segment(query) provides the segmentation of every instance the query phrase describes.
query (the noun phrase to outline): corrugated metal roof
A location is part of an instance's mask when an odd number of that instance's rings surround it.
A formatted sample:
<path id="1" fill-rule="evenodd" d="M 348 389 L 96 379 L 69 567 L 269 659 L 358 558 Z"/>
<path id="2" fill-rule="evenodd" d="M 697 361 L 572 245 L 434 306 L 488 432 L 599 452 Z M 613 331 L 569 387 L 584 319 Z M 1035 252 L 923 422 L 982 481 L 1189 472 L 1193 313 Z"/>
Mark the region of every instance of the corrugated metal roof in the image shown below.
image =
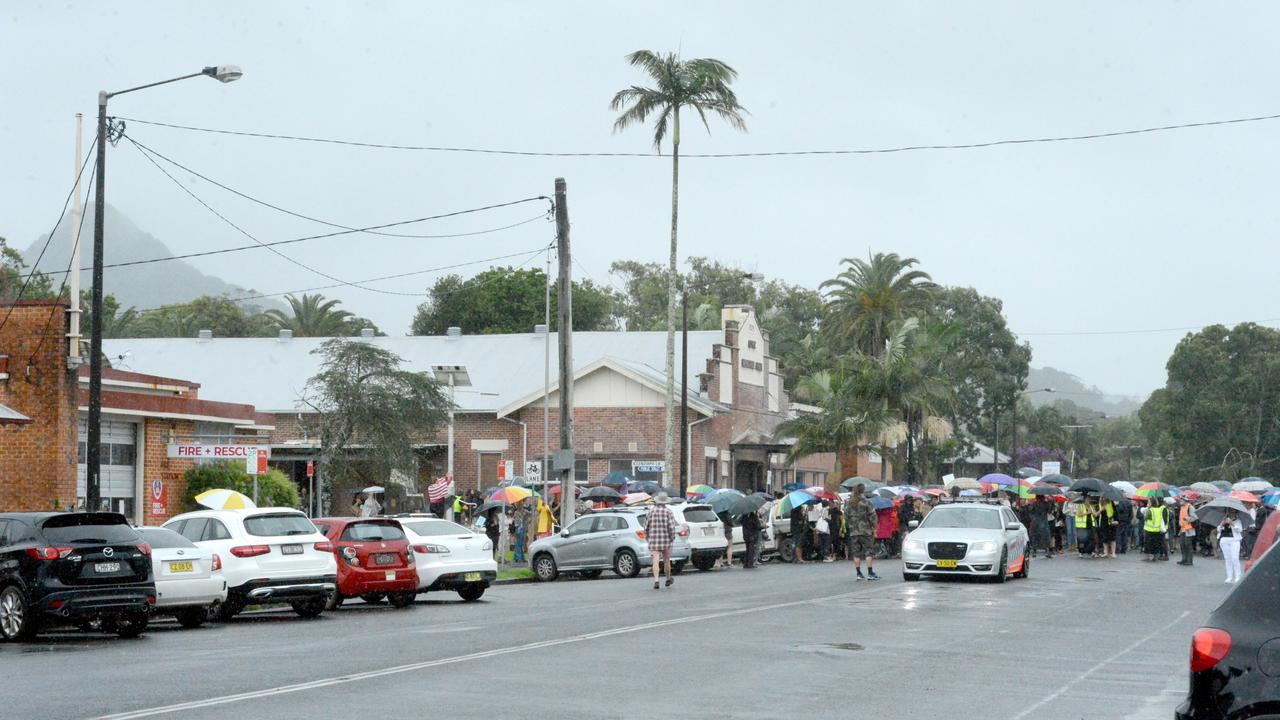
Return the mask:
<path id="1" fill-rule="evenodd" d="M 194 338 L 108 339 L 103 341 L 104 353 L 111 358 L 126 356 L 113 364 L 130 371 L 188 379 L 200 383 L 201 398 L 253 404 L 261 412 L 288 412 L 306 408 L 299 402 L 308 379 L 318 372 L 321 358 L 312 352 L 330 338 L 215 338 L 205 341 Z M 405 369 L 430 372 L 432 365 L 461 365 L 467 368 L 473 386 L 459 389 L 455 400 L 462 411 L 491 412 L 543 387 L 543 334 L 524 333 L 499 335 L 377 337 L 369 339 L 347 338 L 353 341 L 368 342 L 403 357 Z M 623 360 L 633 367 L 644 366 L 662 378 L 665 361 L 666 332 L 574 332 L 573 351 L 575 371 L 607 356 Z M 723 342 L 722 331 L 689 331 L 691 378 L 703 370 L 715 343 Z M 551 337 L 550 372 L 553 380 L 559 371 L 555 336 Z M 679 333 L 676 337 L 677 364 L 681 350 Z"/>

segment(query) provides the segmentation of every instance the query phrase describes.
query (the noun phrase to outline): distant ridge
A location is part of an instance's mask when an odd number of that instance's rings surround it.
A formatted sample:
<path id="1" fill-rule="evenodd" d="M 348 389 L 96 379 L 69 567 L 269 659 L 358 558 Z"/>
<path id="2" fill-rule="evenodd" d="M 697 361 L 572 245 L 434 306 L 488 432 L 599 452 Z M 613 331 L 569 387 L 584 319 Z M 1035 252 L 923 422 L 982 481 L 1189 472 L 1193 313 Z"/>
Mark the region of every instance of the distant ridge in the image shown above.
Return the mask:
<path id="1" fill-rule="evenodd" d="M 1028 389 L 1053 388 L 1053 393 L 1029 393 L 1025 396 L 1035 406 L 1051 405 L 1060 400 L 1070 401 L 1082 407 L 1112 416 L 1128 415 L 1137 411 L 1142 406 L 1142 399 L 1106 393 L 1094 386 L 1088 386 L 1077 376 L 1051 367 L 1039 368 L 1031 367 L 1026 385 Z"/>

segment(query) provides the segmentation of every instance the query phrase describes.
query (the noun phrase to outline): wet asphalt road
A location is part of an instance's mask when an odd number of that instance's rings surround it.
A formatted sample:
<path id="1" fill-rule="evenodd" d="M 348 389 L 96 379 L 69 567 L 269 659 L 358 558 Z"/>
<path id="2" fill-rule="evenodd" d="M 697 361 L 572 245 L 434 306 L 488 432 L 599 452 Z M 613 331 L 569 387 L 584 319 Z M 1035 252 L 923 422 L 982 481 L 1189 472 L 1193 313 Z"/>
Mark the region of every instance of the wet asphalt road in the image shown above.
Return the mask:
<path id="1" fill-rule="evenodd" d="M 671 588 L 655 592 L 647 579 L 606 579 L 493 587 L 479 603 L 462 604 L 454 594 L 426 595 L 410 610 L 353 604 L 309 622 L 280 611 L 257 613 L 189 632 L 162 620 L 136 641 L 72 633 L 47 637 L 27 645 L 0 645 L 5 718 L 261 718 L 311 720 L 326 718 L 498 718 L 783 717 L 978 718 L 1003 720 L 1168 719 L 1185 689 L 1190 634 L 1226 594 L 1220 561 L 1201 560 L 1191 569 L 1124 556 L 1114 560 L 1036 560 L 1029 579 L 998 585 L 959 581 L 903 583 L 898 562 L 880 563 L 884 581 L 853 582 L 851 564 L 769 565 L 755 571 L 686 572 Z"/>

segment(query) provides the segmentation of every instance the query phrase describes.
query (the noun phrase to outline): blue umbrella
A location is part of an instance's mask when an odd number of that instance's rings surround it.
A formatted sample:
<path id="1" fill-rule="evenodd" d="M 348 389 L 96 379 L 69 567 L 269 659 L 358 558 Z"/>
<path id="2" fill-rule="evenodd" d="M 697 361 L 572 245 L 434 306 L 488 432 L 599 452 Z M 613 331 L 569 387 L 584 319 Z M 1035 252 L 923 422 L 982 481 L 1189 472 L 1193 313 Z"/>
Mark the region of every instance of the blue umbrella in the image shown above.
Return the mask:
<path id="1" fill-rule="evenodd" d="M 873 508 L 877 510 L 892 508 L 894 504 L 892 500 L 876 495 L 871 495 L 868 499 Z"/>
<path id="2" fill-rule="evenodd" d="M 600 484 L 610 486 L 615 488 L 621 486 L 626 487 L 631 483 L 635 483 L 636 479 L 631 473 L 624 471 L 612 471 L 601 480 Z"/>
<path id="3" fill-rule="evenodd" d="M 789 492 L 794 491 L 802 491 L 807 487 L 804 483 L 800 482 L 792 482 L 784 485 L 782 489 Z"/>
<path id="4" fill-rule="evenodd" d="M 645 492 L 655 497 L 661 491 L 661 487 L 659 483 L 654 481 L 636 481 L 632 480 L 627 482 L 627 492 Z M 604 484 L 609 484 L 607 476 Z"/>
<path id="5" fill-rule="evenodd" d="M 781 512 L 786 513 L 797 507 L 818 502 L 817 498 L 802 490 L 793 490 L 783 497 L 780 504 L 781 508 Z"/>

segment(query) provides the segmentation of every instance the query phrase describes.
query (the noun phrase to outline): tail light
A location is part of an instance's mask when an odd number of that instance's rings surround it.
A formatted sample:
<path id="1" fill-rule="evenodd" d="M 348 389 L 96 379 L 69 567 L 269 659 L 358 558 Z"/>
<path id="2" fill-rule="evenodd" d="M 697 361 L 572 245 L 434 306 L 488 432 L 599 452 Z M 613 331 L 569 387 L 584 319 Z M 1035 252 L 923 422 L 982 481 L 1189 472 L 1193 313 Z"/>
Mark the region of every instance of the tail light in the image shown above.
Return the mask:
<path id="1" fill-rule="evenodd" d="M 147 597 L 147 601 L 149 605 L 155 605 L 156 601 L 156 596 L 154 595 L 148 595 Z"/>
<path id="2" fill-rule="evenodd" d="M 136 544 L 138 549 L 143 555 L 148 556 L 152 555 L 152 550 L 151 546 L 146 542 Z"/>
<path id="3" fill-rule="evenodd" d="M 238 546 L 231 548 L 230 552 L 237 557 L 244 558 L 254 557 L 267 554 L 271 551 L 269 545 L 248 545 L 246 546 Z"/>
<path id="4" fill-rule="evenodd" d="M 319 542 L 314 544 L 314 550 L 321 552 L 333 552 L 333 547 L 332 543 L 326 541 L 324 542 Z"/>
<path id="5" fill-rule="evenodd" d="M 418 553 L 429 554 L 447 554 L 450 552 L 448 548 L 442 545 L 428 544 L 418 544 L 412 546 L 413 550 Z"/>
<path id="6" fill-rule="evenodd" d="M 345 546 L 341 548 L 341 555 L 343 559 L 353 566 L 359 566 L 358 552 L 354 546 Z"/>
<path id="7" fill-rule="evenodd" d="M 73 548 L 67 547 L 43 547 L 27 548 L 26 551 L 27 555 L 38 560 L 55 560 L 67 557 L 73 550 Z"/>
<path id="8" fill-rule="evenodd" d="M 413 552 L 411 548 L 407 548 L 403 551 L 402 555 L 405 562 L 410 564 L 414 562 L 414 556 Z"/>
<path id="9" fill-rule="evenodd" d="M 1232 641 L 1231 636 L 1227 631 L 1215 628 L 1200 628 L 1193 636 L 1191 648 L 1190 667 L 1192 672 L 1201 672 L 1215 667 L 1230 652 Z"/>
<path id="10" fill-rule="evenodd" d="M 636 532 L 636 536 L 640 539 L 646 539 L 646 532 L 643 530 L 637 530 Z"/>
<path id="11" fill-rule="evenodd" d="M 690 533 L 689 525 L 682 524 L 678 532 L 678 536 L 683 537 L 688 537 Z"/>
<path id="12" fill-rule="evenodd" d="M 222 563 L 221 559 L 219 555 L 215 553 L 212 557 L 211 571 L 220 571 L 222 568 Z"/>

